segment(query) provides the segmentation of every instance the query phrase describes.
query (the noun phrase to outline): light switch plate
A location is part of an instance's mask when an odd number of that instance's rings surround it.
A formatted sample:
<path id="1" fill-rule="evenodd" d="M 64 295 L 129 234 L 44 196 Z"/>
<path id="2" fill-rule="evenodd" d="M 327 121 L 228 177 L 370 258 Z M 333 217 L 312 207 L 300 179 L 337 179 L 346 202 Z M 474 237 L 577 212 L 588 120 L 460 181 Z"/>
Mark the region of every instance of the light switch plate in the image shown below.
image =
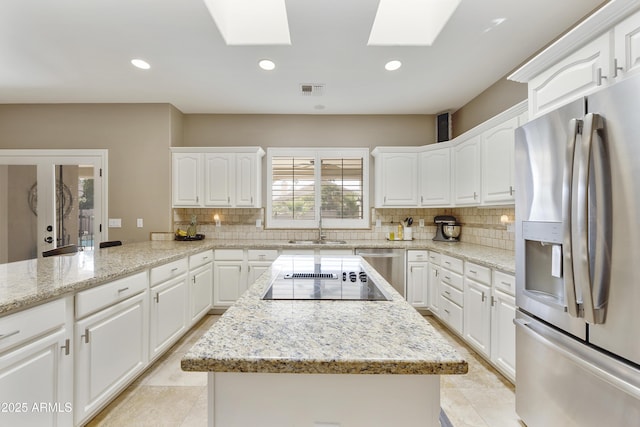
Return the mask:
<path id="1" fill-rule="evenodd" d="M 137 221 L 137 227 L 139 228 L 143 228 L 143 218 L 138 218 Z"/>
<path id="2" fill-rule="evenodd" d="M 121 218 L 109 218 L 108 220 L 108 224 L 109 228 L 121 228 L 122 226 L 122 222 Z"/>

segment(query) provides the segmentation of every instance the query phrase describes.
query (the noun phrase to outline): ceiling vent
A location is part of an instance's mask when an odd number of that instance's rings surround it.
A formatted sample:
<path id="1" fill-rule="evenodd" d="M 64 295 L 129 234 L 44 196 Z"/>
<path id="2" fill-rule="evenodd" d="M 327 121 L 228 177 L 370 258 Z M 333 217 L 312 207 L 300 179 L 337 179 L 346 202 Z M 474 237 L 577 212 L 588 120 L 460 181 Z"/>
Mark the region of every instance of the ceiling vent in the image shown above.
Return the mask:
<path id="1" fill-rule="evenodd" d="M 324 93 L 325 85 L 323 84 L 300 84 L 300 94 L 303 96 L 322 96 Z"/>

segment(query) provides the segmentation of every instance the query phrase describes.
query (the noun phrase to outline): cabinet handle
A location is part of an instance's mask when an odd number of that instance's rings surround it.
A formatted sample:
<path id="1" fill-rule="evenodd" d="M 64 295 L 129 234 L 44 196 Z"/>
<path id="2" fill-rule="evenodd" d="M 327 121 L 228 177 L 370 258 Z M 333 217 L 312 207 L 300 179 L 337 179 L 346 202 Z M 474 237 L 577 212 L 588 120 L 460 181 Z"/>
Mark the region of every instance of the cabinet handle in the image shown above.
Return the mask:
<path id="1" fill-rule="evenodd" d="M 508 287 L 511 287 L 511 283 L 505 281 L 501 281 L 500 283 Z"/>
<path id="2" fill-rule="evenodd" d="M 435 272 L 435 276 L 438 277 L 439 275 L 439 270 L 436 269 Z"/>
<path id="3" fill-rule="evenodd" d="M 450 295 L 450 292 L 448 291 L 444 291 L 445 294 Z"/>
<path id="4" fill-rule="evenodd" d="M 20 333 L 20 330 L 15 330 L 15 331 L 5 334 L 0 335 L 0 340 L 5 339 L 18 334 Z"/>
<path id="5" fill-rule="evenodd" d="M 450 314 L 450 312 L 446 309 L 443 310 L 448 314 Z"/>
<path id="6" fill-rule="evenodd" d="M 450 280 L 451 280 L 449 276 L 444 276 L 445 279 Z"/>
<path id="7" fill-rule="evenodd" d="M 484 302 L 486 298 L 485 292 L 482 292 L 481 297 L 481 301 Z"/>
<path id="8" fill-rule="evenodd" d="M 196 196 L 196 202 L 199 203 L 199 196 Z"/>
<path id="9" fill-rule="evenodd" d="M 388 196 L 384 196 L 383 200 L 384 202 L 385 203 L 386 203 L 387 197 Z"/>
<path id="10" fill-rule="evenodd" d="M 601 86 L 602 85 L 602 81 L 603 79 L 606 80 L 607 78 L 607 76 L 602 75 L 602 68 L 598 68 L 597 71 L 596 80 L 597 78 L 597 86 Z"/>
<path id="11" fill-rule="evenodd" d="M 89 334 L 90 332 L 88 328 L 87 329 L 86 327 L 85 332 L 82 336 L 81 334 L 81 339 L 84 338 L 84 342 L 87 343 L 89 343 Z"/>
<path id="12" fill-rule="evenodd" d="M 248 264 L 248 272 L 250 272 L 251 268 L 250 264 L 249 266 Z"/>
<path id="13" fill-rule="evenodd" d="M 494 296 L 491 296 L 491 305 L 492 307 L 495 306 L 495 300 Z"/>
<path id="14" fill-rule="evenodd" d="M 67 338 L 65 341 L 65 344 L 60 348 L 65 350 L 65 355 L 69 355 L 70 353 L 70 339 Z"/>
<path id="15" fill-rule="evenodd" d="M 477 194 L 474 190 L 473 197 L 473 199 L 476 200 L 477 196 Z"/>
<path id="16" fill-rule="evenodd" d="M 171 269 L 171 273 L 173 273 L 177 271 L 178 269 L 178 267 L 175 267 Z"/>
<path id="17" fill-rule="evenodd" d="M 469 270 L 469 272 L 475 275 L 477 275 L 477 271 L 473 270 Z"/>
<path id="18" fill-rule="evenodd" d="M 514 190 L 513 186 L 510 186 L 509 188 L 509 192 L 510 196 L 513 196 L 515 192 L 515 188 Z"/>
<path id="19" fill-rule="evenodd" d="M 448 261 L 443 262 L 448 265 L 452 264 Z"/>
<path id="20" fill-rule="evenodd" d="M 614 60 L 614 73 L 613 77 L 615 78 L 618 77 L 618 71 L 624 71 L 624 67 L 622 67 L 618 66 L 618 60 L 616 57 Z"/>
<path id="21" fill-rule="evenodd" d="M 422 197 L 421 195 L 421 203 L 423 203 L 424 199 L 423 195 Z"/>
<path id="22" fill-rule="evenodd" d="M 230 196 L 228 196 L 227 199 L 228 203 L 230 203 Z"/>
<path id="23" fill-rule="evenodd" d="M 210 257 L 207 256 L 205 256 L 201 258 L 203 259 L 201 260 L 206 260 Z"/>
<path id="24" fill-rule="evenodd" d="M 196 282 L 196 276 L 193 276 L 192 280 L 195 285 Z"/>
<path id="25" fill-rule="evenodd" d="M 124 287 L 126 288 L 121 288 L 117 290 L 118 294 L 122 292 L 126 291 L 130 288 L 128 287 Z"/>
<path id="26" fill-rule="evenodd" d="M 159 293 L 156 293 L 156 294 L 153 299 L 155 299 L 153 300 L 157 303 L 159 303 Z"/>
<path id="27" fill-rule="evenodd" d="M 253 196 L 251 196 L 250 199 L 250 203 L 253 204 Z"/>

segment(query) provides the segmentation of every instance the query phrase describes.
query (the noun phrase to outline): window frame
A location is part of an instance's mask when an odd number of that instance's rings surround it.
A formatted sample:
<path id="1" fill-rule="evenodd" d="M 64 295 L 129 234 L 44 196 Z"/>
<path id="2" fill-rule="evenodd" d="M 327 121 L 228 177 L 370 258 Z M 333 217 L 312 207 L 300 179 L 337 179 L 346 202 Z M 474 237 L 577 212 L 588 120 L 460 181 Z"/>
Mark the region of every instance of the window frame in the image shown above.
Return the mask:
<path id="1" fill-rule="evenodd" d="M 368 148 L 296 148 L 272 147 L 267 149 L 266 160 L 267 190 L 265 208 L 265 227 L 273 229 L 301 229 L 318 228 L 319 224 L 321 205 L 321 166 L 321 160 L 327 158 L 362 158 L 362 219 L 322 218 L 322 227 L 337 229 L 370 229 L 370 209 L 369 178 L 370 154 Z M 277 219 L 273 218 L 272 198 L 273 180 L 273 157 L 279 156 L 297 156 L 311 157 L 315 158 L 314 179 L 315 203 L 313 220 Z"/>

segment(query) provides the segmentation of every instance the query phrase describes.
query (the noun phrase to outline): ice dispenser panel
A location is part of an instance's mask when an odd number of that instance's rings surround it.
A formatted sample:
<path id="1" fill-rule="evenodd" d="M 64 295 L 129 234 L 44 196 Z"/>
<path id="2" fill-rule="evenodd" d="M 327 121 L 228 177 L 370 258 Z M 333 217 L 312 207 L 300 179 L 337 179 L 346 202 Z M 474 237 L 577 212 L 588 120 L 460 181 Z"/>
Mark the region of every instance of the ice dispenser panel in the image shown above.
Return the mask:
<path id="1" fill-rule="evenodd" d="M 562 223 L 556 222 L 523 222 L 523 237 L 525 241 L 525 289 L 531 297 L 553 304 L 564 305 L 564 284 L 562 264 Z"/>

